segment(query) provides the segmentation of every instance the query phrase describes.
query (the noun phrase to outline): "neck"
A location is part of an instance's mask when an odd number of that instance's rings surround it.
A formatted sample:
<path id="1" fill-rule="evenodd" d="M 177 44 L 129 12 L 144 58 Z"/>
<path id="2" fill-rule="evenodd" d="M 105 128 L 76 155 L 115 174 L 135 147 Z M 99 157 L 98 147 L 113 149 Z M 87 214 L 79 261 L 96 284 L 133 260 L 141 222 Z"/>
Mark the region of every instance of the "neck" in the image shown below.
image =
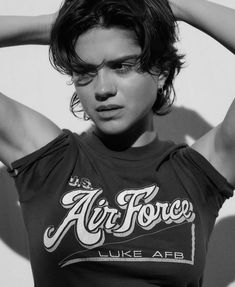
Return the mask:
<path id="1" fill-rule="evenodd" d="M 147 122 L 138 124 L 123 132 L 118 134 L 105 134 L 101 131 L 96 128 L 95 129 L 95 133 L 101 140 L 109 149 L 119 151 L 127 149 L 131 147 L 139 147 L 144 146 L 148 144 L 153 141 L 157 134 L 154 128 L 153 122 L 153 118 L 149 119 L 147 119 Z"/>

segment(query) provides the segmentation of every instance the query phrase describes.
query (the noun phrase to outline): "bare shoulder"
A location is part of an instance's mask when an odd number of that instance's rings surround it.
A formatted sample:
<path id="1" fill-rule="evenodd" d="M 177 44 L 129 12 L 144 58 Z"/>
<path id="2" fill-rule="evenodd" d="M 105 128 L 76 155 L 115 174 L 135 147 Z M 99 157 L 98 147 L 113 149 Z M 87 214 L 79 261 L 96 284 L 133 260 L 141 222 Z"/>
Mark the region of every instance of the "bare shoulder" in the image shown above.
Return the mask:
<path id="1" fill-rule="evenodd" d="M 1 94 L 0 95 L 0 159 L 6 166 L 11 167 L 11 163 L 39 149 L 54 139 L 62 132 L 60 128 L 54 123 L 46 117 L 40 113 L 7 97 Z"/>
<path id="2" fill-rule="evenodd" d="M 222 128 L 222 123 L 211 130 L 203 136 L 196 141 L 191 147 L 198 152 L 207 159 L 218 172 L 226 178 L 228 182 L 235 186 L 235 146 L 227 145 L 225 139 L 224 141 L 224 136 Z"/>

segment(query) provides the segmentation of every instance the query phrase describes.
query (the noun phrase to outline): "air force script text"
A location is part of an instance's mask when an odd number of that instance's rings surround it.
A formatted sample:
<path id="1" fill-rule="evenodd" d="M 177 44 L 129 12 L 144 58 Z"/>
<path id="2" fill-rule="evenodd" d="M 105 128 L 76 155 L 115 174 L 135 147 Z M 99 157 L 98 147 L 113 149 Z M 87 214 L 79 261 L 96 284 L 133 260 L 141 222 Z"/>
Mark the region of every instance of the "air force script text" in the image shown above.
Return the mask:
<path id="1" fill-rule="evenodd" d="M 140 189 L 129 189 L 121 191 L 116 198 L 116 204 L 119 208 L 114 208 L 110 206 L 108 201 L 104 198 L 102 189 L 77 189 L 64 194 L 61 200 L 62 207 L 68 210 L 66 216 L 58 227 L 49 226 L 44 233 L 44 246 L 48 252 L 52 252 L 57 249 L 69 229 L 73 228 L 77 239 L 81 245 L 87 249 L 95 248 L 104 244 L 105 240 L 105 235 L 109 233 L 116 237 L 126 237 L 132 234 L 136 225 L 145 230 L 150 230 L 157 226 L 161 221 L 167 224 L 176 223 L 191 222 L 195 219 L 195 215 L 192 203 L 186 199 L 176 199 L 172 202 L 161 202 L 154 200 L 159 191 L 159 186 L 154 185 Z"/>

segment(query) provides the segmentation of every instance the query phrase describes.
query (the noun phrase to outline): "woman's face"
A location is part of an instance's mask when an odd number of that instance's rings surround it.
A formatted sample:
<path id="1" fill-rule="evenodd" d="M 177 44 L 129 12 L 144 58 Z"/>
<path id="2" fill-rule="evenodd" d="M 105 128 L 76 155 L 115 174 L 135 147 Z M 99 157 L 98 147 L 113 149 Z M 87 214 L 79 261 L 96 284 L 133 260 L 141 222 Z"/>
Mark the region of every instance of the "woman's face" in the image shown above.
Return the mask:
<path id="1" fill-rule="evenodd" d="M 148 129 L 153 117 L 152 107 L 156 99 L 159 82 L 158 76 L 153 76 L 148 73 L 140 73 L 137 69 L 137 63 L 136 58 L 141 54 L 141 48 L 136 44 L 133 33 L 129 31 L 116 28 L 104 29 L 106 28 L 93 28 L 80 36 L 77 41 L 75 47 L 76 53 L 84 62 L 79 73 L 73 75 L 76 91 L 86 112 L 95 124 L 99 131 L 108 135 L 116 135 L 120 133 L 126 132 L 137 124 L 143 125 L 143 132 Z"/>

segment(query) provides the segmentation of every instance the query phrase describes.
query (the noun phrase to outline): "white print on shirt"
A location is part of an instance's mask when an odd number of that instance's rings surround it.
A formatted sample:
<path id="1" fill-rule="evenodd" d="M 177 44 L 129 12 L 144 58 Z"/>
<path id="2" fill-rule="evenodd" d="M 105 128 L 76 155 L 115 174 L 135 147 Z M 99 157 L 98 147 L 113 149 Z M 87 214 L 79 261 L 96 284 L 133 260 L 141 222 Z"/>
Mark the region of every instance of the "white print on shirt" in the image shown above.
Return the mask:
<path id="1" fill-rule="evenodd" d="M 74 176 L 70 178 L 69 183 L 70 186 L 75 187 L 83 188 L 87 190 L 91 190 L 92 189 L 92 185 L 90 180 L 86 178 L 79 178 L 78 176 Z"/>
<path id="2" fill-rule="evenodd" d="M 157 226 L 161 222 L 168 224 L 174 223 L 181 224 L 185 222 L 193 222 L 195 218 L 192 203 L 186 199 L 177 199 L 172 202 L 151 202 L 156 196 L 159 190 L 157 184 L 140 189 L 129 189 L 121 191 L 117 196 L 116 201 L 118 208 L 120 209 L 110 207 L 108 202 L 105 198 L 101 198 L 103 191 L 102 189 L 77 189 L 64 194 L 61 200 L 62 206 L 69 211 L 57 229 L 53 225 L 47 228 L 44 234 L 44 245 L 47 251 L 51 252 L 55 251 L 70 228 L 74 227 L 75 236 L 81 245 L 87 249 L 92 249 L 103 245 L 105 241 L 105 234 L 109 233 L 116 237 L 126 237 L 132 234 L 136 225 L 140 226 L 143 230 L 150 230 Z M 119 209 L 124 210 L 123 219 Z M 118 218 L 121 224 L 116 223 Z"/>
<path id="3" fill-rule="evenodd" d="M 174 238 L 178 236 L 183 239 L 184 247 L 182 251 L 182 244 L 176 244 L 173 249 L 169 250 L 162 249 L 156 250 L 149 248 L 144 247 L 144 250 L 128 250 L 130 249 L 121 250 L 115 247 L 115 245 L 120 247 L 120 241 L 119 243 L 108 244 L 105 246 L 102 246 L 102 250 L 97 249 L 80 251 L 74 253 L 68 256 L 59 263 L 60 267 L 65 267 L 69 265 L 84 262 L 135 262 L 168 263 L 172 263 L 194 265 L 195 257 L 195 223 L 185 223 L 162 229 L 162 230 L 152 233 L 152 236 L 154 233 L 156 239 L 158 238 L 157 234 L 161 234 L 173 229 Z M 135 237 L 121 243 L 133 242 L 135 244 L 135 240 L 138 240 L 139 237 Z M 151 233 L 143 235 L 145 241 L 148 242 L 148 237 Z M 107 246 L 113 246 L 111 251 Z M 159 246 L 160 248 L 164 246 Z M 153 247 L 156 245 L 152 245 Z"/>
<path id="4" fill-rule="evenodd" d="M 98 251 L 99 258 L 143 258 L 143 251 L 141 250 L 126 250 L 128 251 L 122 250 L 106 250 L 105 252 L 103 251 Z M 153 252 L 151 258 L 171 259 L 182 260 L 184 259 L 184 254 L 181 252 L 173 251 L 175 252 L 169 251 L 160 251 L 158 250 Z"/>

